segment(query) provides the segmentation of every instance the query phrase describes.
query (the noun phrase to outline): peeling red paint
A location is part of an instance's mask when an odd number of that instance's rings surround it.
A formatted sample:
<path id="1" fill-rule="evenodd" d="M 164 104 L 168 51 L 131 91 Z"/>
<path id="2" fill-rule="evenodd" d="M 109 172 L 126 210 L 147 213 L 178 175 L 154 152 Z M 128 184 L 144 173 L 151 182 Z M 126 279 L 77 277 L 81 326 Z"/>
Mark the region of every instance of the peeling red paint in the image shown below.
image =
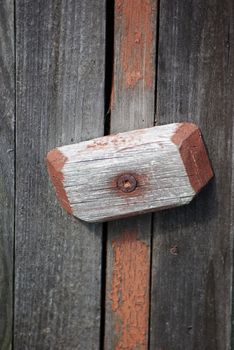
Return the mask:
<path id="1" fill-rule="evenodd" d="M 118 148 L 126 146 L 126 148 L 130 148 L 136 146 L 139 142 L 139 137 L 144 134 L 145 130 L 146 129 L 138 129 L 140 130 L 135 130 L 134 133 L 126 133 L 128 132 L 121 134 L 114 134 L 102 137 L 92 140 L 88 141 L 86 147 L 89 148 L 96 150 L 102 149 L 104 148 L 113 147 L 113 146 Z"/>
<path id="2" fill-rule="evenodd" d="M 116 32 L 118 31 L 118 28 L 122 29 L 121 45 L 120 49 L 121 55 L 120 59 L 123 71 L 123 83 L 126 88 L 131 88 L 135 86 L 139 80 L 144 80 L 145 86 L 147 88 L 151 88 L 154 78 L 154 63 L 152 58 L 153 56 L 153 36 L 154 31 L 153 24 L 153 20 L 155 8 L 155 3 L 151 0 L 119 0 L 115 2 L 116 23 L 117 27 Z"/>
<path id="3" fill-rule="evenodd" d="M 63 185 L 64 177 L 62 170 L 67 159 L 58 149 L 53 149 L 55 150 L 50 151 L 47 156 L 47 168 L 52 182 L 55 188 L 57 197 L 60 202 L 62 207 L 70 214 L 72 214 L 72 209 L 65 190 Z"/>
<path id="4" fill-rule="evenodd" d="M 191 185 L 196 193 L 200 191 L 208 182 L 214 175 L 213 172 L 204 143 L 203 142 L 201 133 L 199 129 L 195 124 L 189 123 L 183 123 L 176 131 L 171 140 L 179 147 L 180 153 L 182 159 L 187 173 L 190 181 Z"/>
<path id="5" fill-rule="evenodd" d="M 98 140 L 91 141 L 87 144 L 87 148 L 91 148 L 98 149 L 108 146 L 108 142 L 107 142 L 105 137 L 102 138 L 101 138 Z"/>
<path id="6" fill-rule="evenodd" d="M 112 302 L 112 312 L 116 315 L 115 332 L 117 336 L 114 350 L 132 349 L 145 350 L 147 345 L 149 302 L 149 272 L 150 264 L 149 249 L 146 243 L 137 239 L 137 234 L 134 232 L 123 232 L 121 236 L 117 239 L 112 241 L 113 257 L 113 265 L 112 288 L 110 297 Z"/>
<path id="7" fill-rule="evenodd" d="M 115 341 L 114 350 L 146 350 L 148 346 L 149 291 L 150 261 L 150 249 L 144 241 L 138 239 L 136 230 L 131 232 L 127 231 L 119 232 L 118 237 L 112 241 L 113 262 L 112 267 L 112 283 L 110 296 L 112 306 L 113 330 Z M 110 102 L 110 108 L 115 108 L 120 102 L 119 95 L 121 88 L 125 94 L 127 89 L 134 89 L 140 81 L 144 87 L 144 90 L 152 88 L 155 76 L 154 47 L 154 35 L 155 29 L 154 25 L 156 2 L 152 0 L 115 0 L 115 69 Z M 115 192 L 116 196 L 121 196 L 125 198 L 126 204 L 138 196 L 143 196 L 146 185 L 148 182 L 147 176 L 143 174 L 130 173 L 137 180 L 137 187 L 131 192 L 127 193 L 120 191 L 117 185 L 118 179 L 121 174 L 114 175 L 110 182 L 110 186 Z M 122 137 L 118 135 L 114 138 L 110 140 L 112 146 L 121 147 L 122 150 L 133 147 L 137 144 L 136 134 Z M 139 137 L 144 130 L 139 130 Z"/>

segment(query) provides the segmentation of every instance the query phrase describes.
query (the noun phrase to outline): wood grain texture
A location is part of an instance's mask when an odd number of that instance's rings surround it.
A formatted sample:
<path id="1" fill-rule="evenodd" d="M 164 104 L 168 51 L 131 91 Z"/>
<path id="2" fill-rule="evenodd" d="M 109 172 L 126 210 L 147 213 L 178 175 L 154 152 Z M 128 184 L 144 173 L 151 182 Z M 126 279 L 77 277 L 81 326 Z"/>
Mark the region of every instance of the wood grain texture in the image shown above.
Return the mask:
<path id="1" fill-rule="evenodd" d="M 16 163 L 17 195 L 15 270 L 15 349 L 41 349 L 72 350 L 97 349 L 99 345 L 100 323 L 101 260 L 102 240 L 102 225 L 88 225 L 82 223 L 63 212 L 60 208 L 46 171 L 45 158 L 48 151 L 56 146 L 80 141 L 103 135 L 104 105 L 105 14 L 105 2 L 93 0 L 89 1 L 61 0 L 38 1 L 16 0 L 17 59 L 17 159 Z"/>
<path id="2" fill-rule="evenodd" d="M 234 260 L 232 255 L 231 267 L 232 269 L 232 302 L 230 312 L 231 310 L 231 347 L 229 348 L 233 349 L 234 347 L 234 287 L 233 289 L 234 273 L 233 262 Z M 232 187 L 231 194 L 232 192 L 231 199 L 231 209 L 234 208 L 234 140 L 234 122 L 233 120 L 232 139 Z M 232 238 L 234 237 L 234 210 L 232 210 L 231 213 L 231 230 Z M 233 238 L 232 241 L 232 251 L 233 249 Z"/>
<path id="3" fill-rule="evenodd" d="M 143 129 L 102 137 L 72 145 L 63 146 L 50 151 L 47 156 L 48 170 L 61 205 L 68 213 L 88 222 L 105 221 L 187 204 L 191 201 L 194 196 L 205 186 L 212 177 L 213 173 L 201 135 L 199 128 L 191 123 L 175 123 L 166 125 Z"/>
<path id="4" fill-rule="evenodd" d="M 126 219 L 108 224 L 107 259 L 107 267 L 105 348 L 106 350 L 135 349 L 147 349 L 148 339 L 149 293 L 149 282 L 151 223 L 151 215 L 147 214 L 143 216 L 138 216 L 132 219 Z M 155 60 L 156 24 L 156 2 L 151 0 L 143 2 L 139 0 L 120 0 L 115 1 L 114 60 L 113 86 L 111 104 L 111 133 L 122 132 L 140 128 L 154 126 L 154 91 L 155 71 L 154 64 Z M 137 280 L 143 276 L 140 288 L 133 288 L 134 283 L 139 286 Z M 124 259 L 125 265 L 123 270 L 119 258 Z M 129 246 L 132 252 L 136 251 L 140 254 L 129 254 Z M 128 282 L 128 286 L 123 282 L 130 278 L 135 279 Z M 140 313 L 144 322 L 138 322 Z M 131 272 L 136 270 L 136 274 Z M 142 271 L 137 273 L 138 269 Z"/>
<path id="5" fill-rule="evenodd" d="M 199 124 L 208 148 L 215 174 L 215 180 L 187 207 L 156 214 L 154 222 L 151 310 L 151 340 L 150 349 L 155 350 L 178 350 L 187 349 L 225 350 L 230 349 L 230 340 L 231 318 L 230 320 L 232 253 L 231 214 L 234 210 L 231 190 L 232 166 L 233 105 L 234 87 L 234 55 L 233 51 L 234 37 L 234 15 L 233 0 L 172 1 L 163 0 L 160 2 L 159 57 L 157 94 L 157 123 L 179 122 L 181 118 Z"/>
<path id="6" fill-rule="evenodd" d="M 3 350 L 10 350 L 12 341 L 12 298 L 13 270 L 13 247 L 14 225 L 14 129 L 15 107 L 15 92 L 14 87 L 15 83 L 14 70 L 14 1 L 0 1 L 0 76 L 0 118 L 1 122 L 0 127 L 0 348 Z"/>

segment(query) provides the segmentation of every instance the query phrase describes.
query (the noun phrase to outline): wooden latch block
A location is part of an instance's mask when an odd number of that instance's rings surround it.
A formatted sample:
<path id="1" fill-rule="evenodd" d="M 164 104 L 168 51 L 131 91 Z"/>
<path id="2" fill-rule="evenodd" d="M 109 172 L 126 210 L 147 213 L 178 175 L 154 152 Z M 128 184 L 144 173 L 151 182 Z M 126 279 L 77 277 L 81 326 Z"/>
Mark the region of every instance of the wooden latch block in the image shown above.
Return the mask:
<path id="1" fill-rule="evenodd" d="M 189 203 L 192 199 L 208 182 L 213 176 L 213 172 L 199 128 L 195 125 L 190 123 L 171 124 L 117 134 L 103 137 L 92 140 L 57 148 L 49 152 L 47 158 L 48 170 L 59 200 L 62 206 L 71 214 L 87 222 L 97 222 L 110 220 L 177 206 Z"/>

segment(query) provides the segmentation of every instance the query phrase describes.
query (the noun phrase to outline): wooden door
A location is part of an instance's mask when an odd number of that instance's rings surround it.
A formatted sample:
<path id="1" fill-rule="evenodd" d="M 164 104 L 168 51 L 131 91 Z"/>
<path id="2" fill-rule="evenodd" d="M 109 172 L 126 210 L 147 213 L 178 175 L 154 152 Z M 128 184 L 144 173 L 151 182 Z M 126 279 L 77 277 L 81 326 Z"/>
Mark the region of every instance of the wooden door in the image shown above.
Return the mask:
<path id="1" fill-rule="evenodd" d="M 232 307 L 233 261 L 233 208 L 234 66 L 234 4 L 232 0 L 110 0 L 39 0 L 1 0 L 0 5 L 0 93 L 0 117 L 0 347 L 4 350 L 42 350 L 51 349 L 62 350 L 89 349 L 122 350 L 228 350 L 234 347 Z M 216 177 L 189 206 L 102 224 L 88 224 L 69 216 L 60 208 L 46 170 L 45 157 L 48 151 L 57 146 L 74 143 L 111 133 L 182 121 L 194 122 L 201 127 Z"/>

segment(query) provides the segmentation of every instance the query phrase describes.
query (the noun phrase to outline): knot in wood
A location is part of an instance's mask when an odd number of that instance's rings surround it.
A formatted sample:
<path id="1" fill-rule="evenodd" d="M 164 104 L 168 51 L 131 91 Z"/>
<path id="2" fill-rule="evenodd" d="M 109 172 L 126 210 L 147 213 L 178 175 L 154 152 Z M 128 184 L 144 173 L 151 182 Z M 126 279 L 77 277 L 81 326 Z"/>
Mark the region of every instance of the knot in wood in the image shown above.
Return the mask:
<path id="1" fill-rule="evenodd" d="M 129 174 L 122 174 L 117 180 L 117 186 L 122 192 L 129 193 L 134 191 L 137 185 L 137 182 L 134 176 Z"/>

